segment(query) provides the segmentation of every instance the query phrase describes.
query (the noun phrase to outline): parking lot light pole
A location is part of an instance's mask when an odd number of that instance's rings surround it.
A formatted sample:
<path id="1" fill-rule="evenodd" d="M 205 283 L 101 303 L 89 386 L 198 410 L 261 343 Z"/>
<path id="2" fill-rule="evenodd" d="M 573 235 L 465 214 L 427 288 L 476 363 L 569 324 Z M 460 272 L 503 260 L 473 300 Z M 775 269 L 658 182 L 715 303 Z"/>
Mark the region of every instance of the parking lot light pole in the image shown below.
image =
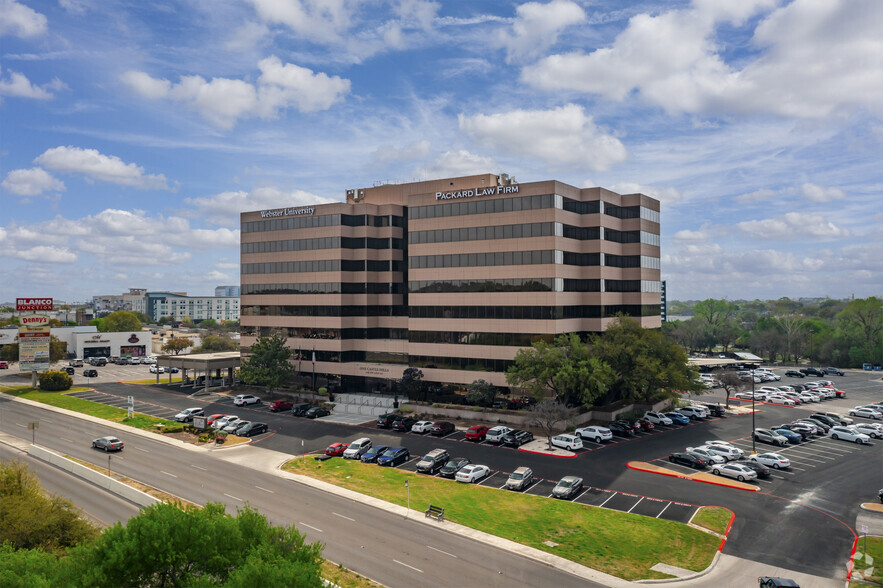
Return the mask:
<path id="1" fill-rule="evenodd" d="M 752 372 L 750 375 L 751 379 L 752 391 L 752 429 L 751 433 L 752 443 L 752 455 L 756 455 L 756 446 L 755 423 L 755 384 L 754 375 Z"/>

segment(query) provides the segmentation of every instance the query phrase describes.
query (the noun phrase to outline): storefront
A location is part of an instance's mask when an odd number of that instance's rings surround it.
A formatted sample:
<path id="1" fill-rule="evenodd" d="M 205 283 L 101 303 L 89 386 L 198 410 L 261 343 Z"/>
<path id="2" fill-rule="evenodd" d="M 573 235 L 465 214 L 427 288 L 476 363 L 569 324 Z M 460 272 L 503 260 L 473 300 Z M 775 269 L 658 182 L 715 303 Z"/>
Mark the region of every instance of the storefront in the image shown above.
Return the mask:
<path id="1" fill-rule="evenodd" d="M 138 332 L 91 333 L 79 333 L 74 336 L 75 341 L 76 357 L 86 359 L 93 357 L 103 357 L 107 358 L 116 357 L 141 357 L 149 355 L 149 347 L 151 339 L 150 331 L 140 331 Z"/>

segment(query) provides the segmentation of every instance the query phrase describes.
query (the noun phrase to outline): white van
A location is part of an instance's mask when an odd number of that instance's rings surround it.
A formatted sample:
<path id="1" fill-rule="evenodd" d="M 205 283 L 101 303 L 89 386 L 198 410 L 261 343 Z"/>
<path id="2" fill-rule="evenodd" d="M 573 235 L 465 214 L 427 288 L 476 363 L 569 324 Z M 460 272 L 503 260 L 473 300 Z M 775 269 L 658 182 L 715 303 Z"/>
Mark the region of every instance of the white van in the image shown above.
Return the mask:
<path id="1" fill-rule="evenodd" d="M 372 443 L 370 439 L 365 437 L 356 440 L 349 444 L 348 448 L 344 451 L 343 456 L 346 459 L 358 459 L 372 447 Z"/>
<path id="2" fill-rule="evenodd" d="M 682 414 L 689 417 L 691 420 L 695 420 L 707 418 L 708 412 L 704 409 L 697 406 L 691 405 L 689 406 L 682 407 L 676 410 Z"/>

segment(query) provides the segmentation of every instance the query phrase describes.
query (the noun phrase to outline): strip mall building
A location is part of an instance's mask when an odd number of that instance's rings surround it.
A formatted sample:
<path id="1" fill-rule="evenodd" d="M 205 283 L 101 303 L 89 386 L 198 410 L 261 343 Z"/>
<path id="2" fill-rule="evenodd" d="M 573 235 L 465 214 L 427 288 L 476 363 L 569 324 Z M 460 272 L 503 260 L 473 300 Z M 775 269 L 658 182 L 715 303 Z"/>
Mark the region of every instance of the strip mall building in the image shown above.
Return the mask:
<path id="1" fill-rule="evenodd" d="M 346 191 L 346 203 L 247 212 L 241 214 L 241 340 L 244 353 L 258 335 L 285 334 L 303 372 L 316 374 L 339 376 L 346 390 L 373 390 L 399 377 L 407 366 L 421 368 L 425 381 L 467 385 L 478 378 L 506 387 L 505 373 L 519 349 L 568 331 L 583 334 L 603 331 L 619 312 L 630 315 L 646 327 L 660 327 L 660 202 L 642 194 L 621 195 L 601 188 L 580 189 L 554 180 L 519 184 L 504 175 L 487 174 Z"/>

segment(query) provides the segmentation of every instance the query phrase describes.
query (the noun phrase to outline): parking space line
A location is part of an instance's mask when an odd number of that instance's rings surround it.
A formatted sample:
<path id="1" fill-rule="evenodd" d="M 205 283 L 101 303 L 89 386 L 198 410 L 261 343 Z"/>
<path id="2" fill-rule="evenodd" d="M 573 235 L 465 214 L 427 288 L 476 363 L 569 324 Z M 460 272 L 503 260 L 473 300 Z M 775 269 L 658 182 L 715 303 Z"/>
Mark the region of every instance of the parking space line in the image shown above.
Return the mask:
<path id="1" fill-rule="evenodd" d="M 672 502 L 668 502 L 664 508 L 654 517 L 658 519 L 665 511 L 670 505 L 671 507 Z"/>
<path id="2" fill-rule="evenodd" d="M 604 507 L 605 504 L 615 496 L 619 493 L 615 491 L 611 494 L 611 496 L 606 499 L 599 507 Z"/>
<path id="3" fill-rule="evenodd" d="M 644 499 L 644 497 L 642 497 L 626 512 L 631 513 L 634 508 L 638 506 Z"/>

